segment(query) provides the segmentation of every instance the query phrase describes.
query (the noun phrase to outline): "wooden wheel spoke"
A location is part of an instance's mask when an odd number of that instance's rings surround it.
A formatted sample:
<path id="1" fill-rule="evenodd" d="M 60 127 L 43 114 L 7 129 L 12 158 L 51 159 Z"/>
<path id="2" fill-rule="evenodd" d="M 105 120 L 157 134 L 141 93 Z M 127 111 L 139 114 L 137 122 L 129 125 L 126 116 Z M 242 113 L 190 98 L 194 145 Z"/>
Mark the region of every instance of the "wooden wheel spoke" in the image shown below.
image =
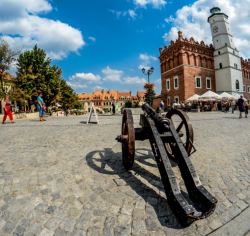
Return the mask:
<path id="1" fill-rule="evenodd" d="M 179 125 L 178 126 L 176 130 L 178 134 L 179 132 L 182 128 L 184 124 L 184 123 L 183 119 Z"/>

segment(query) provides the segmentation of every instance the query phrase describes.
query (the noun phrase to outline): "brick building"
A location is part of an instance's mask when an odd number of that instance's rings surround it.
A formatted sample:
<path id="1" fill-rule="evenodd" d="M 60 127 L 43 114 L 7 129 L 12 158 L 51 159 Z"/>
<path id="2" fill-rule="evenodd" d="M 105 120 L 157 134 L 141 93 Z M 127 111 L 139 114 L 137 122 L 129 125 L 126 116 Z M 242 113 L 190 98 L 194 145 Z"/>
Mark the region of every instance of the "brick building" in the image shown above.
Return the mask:
<path id="1" fill-rule="evenodd" d="M 209 90 L 220 93 L 225 92 L 233 94 L 243 94 L 246 99 L 250 100 L 250 59 L 245 60 L 239 56 L 239 52 L 235 46 L 233 41 L 233 37 L 231 33 L 227 15 L 221 12 L 220 8 L 215 7 L 210 10 L 211 14 L 208 18 L 212 34 L 213 44 L 207 45 L 202 41 L 198 42 L 192 37 L 189 39 L 184 38 L 182 32 L 179 30 L 177 40 L 171 41 L 170 45 L 160 49 L 160 59 L 161 71 L 162 89 L 161 94 L 165 104 L 170 105 L 176 100 L 180 102 L 185 100 L 195 94 L 201 95 L 202 94 Z"/>
<path id="2" fill-rule="evenodd" d="M 162 80 L 162 89 L 161 93 L 163 97 L 165 104 L 170 105 L 175 100 L 184 101 L 188 98 L 194 94 L 201 94 L 209 90 L 215 91 L 215 75 L 213 53 L 214 50 L 212 45 L 205 45 L 204 41 L 200 42 L 195 41 L 194 38 L 187 39 L 183 37 L 182 32 L 178 31 L 178 38 L 174 43 L 172 40 L 169 46 L 160 49 L 161 78 Z"/>
<path id="3" fill-rule="evenodd" d="M 250 99 L 250 59 L 246 60 L 245 61 L 242 57 L 241 59 L 241 63 L 243 79 L 243 93 L 244 97 L 248 99 L 249 101 Z"/>

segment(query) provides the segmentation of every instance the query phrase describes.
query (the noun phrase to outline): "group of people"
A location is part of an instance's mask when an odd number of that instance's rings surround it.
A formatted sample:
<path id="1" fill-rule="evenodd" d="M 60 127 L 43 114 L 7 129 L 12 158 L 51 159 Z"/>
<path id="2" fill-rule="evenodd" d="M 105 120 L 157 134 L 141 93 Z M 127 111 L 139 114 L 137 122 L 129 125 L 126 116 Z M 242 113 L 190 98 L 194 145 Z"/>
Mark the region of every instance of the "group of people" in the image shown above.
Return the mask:
<path id="1" fill-rule="evenodd" d="M 4 124 L 8 116 L 12 124 L 13 123 L 14 123 L 13 117 L 11 104 L 9 96 L 5 96 L 5 97 L 2 104 L 4 113 L 3 120 L 2 119 L 2 124 Z M 44 118 L 45 117 L 46 109 L 46 105 L 43 99 L 43 95 L 44 94 L 40 93 L 39 94 L 37 97 L 36 104 L 37 102 L 37 109 L 39 113 L 39 118 L 41 122 L 46 121 Z"/>

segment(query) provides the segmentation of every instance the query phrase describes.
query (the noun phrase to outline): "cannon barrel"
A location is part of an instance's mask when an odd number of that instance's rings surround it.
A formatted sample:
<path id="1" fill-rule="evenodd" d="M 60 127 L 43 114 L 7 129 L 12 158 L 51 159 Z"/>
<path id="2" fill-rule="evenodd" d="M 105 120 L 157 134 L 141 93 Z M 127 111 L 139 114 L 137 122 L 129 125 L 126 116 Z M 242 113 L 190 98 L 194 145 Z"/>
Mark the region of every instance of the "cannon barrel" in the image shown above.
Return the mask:
<path id="1" fill-rule="evenodd" d="M 142 106 L 143 111 L 152 119 L 153 119 L 158 129 L 163 130 L 165 130 L 169 128 L 170 123 L 169 119 L 166 118 L 161 116 L 161 114 L 156 112 L 148 103 L 144 103 Z"/>

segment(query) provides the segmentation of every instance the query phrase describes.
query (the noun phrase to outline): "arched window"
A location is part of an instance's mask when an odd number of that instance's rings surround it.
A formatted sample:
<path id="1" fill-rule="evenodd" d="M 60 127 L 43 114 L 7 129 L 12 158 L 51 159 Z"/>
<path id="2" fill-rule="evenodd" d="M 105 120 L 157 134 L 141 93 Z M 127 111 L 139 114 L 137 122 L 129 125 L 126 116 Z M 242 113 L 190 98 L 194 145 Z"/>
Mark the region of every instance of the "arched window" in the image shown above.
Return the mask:
<path id="1" fill-rule="evenodd" d="M 235 85 L 236 83 L 236 90 L 239 90 L 240 89 L 239 80 L 236 80 Z"/>
<path id="2" fill-rule="evenodd" d="M 219 63 L 219 68 L 222 69 L 222 63 Z"/>

